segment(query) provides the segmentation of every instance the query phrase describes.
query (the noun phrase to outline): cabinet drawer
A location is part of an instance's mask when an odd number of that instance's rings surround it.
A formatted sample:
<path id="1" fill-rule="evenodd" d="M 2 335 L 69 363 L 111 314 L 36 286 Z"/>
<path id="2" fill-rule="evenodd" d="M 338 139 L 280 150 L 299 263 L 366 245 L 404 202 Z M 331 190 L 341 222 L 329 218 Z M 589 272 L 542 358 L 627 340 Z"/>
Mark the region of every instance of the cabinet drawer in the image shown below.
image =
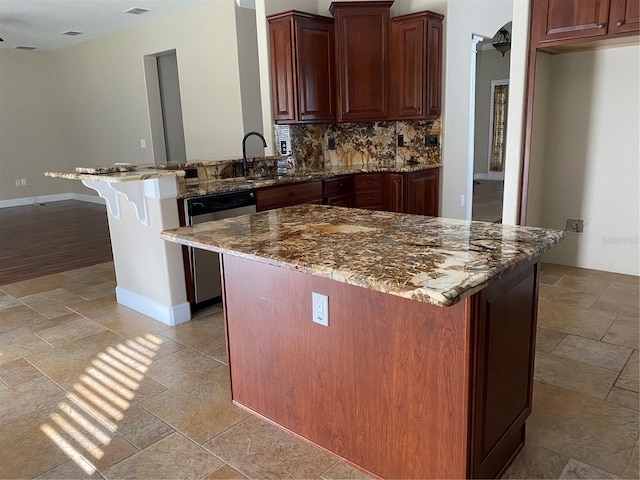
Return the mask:
<path id="1" fill-rule="evenodd" d="M 357 207 L 362 208 L 371 208 L 375 207 L 377 208 L 381 208 L 383 203 L 382 195 L 382 191 L 381 190 L 377 191 L 365 191 L 357 193 Z"/>
<path id="2" fill-rule="evenodd" d="M 356 188 L 358 191 L 365 190 L 373 190 L 382 189 L 382 173 L 373 173 L 371 174 L 358 174 L 356 177 Z"/>
<path id="3" fill-rule="evenodd" d="M 326 197 L 326 205 L 346 207 L 354 207 L 353 193 L 348 193 L 350 194 L 339 195 Z"/>
<path id="4" fill-rule="evenodd" d="M 348 176 L 343 176 L 330 179 L 324 181 L 324 196 L 340 195 L 345 194 L 351 193 L 353 189 L 354 182 L 352 174 Z"/>
<path id="5" fill-rule="evenodd" d="M 257 209 L 260 211 L 290 205 L 294 205 L 314 200 L 322 199 L 322 181 L 311 182 L 299 183 L 263 189 L 257 191 Z"/>

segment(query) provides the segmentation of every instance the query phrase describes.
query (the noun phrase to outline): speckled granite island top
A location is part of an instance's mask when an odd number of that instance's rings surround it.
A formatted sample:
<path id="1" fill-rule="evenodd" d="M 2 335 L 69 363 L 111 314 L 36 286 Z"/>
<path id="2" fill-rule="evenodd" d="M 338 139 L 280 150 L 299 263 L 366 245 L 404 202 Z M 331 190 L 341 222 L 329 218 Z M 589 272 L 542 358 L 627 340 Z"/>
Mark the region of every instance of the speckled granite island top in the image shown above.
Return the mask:
<path id="1" fill-rule="evenodd" d="M 565 235 L 561 231 L 421 216 L 316 205 L 301 205 L 164 231 L 161 238 L 185 245 L 237 256 L 390 294 L 442 306 L 449 306 L 478 291 L 506 273 L 559 243 Z"/>

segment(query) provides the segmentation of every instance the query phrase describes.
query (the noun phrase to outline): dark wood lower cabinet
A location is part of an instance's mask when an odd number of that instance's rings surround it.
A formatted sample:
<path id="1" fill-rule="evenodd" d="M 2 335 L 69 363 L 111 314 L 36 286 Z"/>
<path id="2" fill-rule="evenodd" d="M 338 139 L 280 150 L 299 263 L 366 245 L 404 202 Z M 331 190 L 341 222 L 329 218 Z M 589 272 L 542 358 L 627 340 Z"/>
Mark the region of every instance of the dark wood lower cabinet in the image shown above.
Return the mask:
<path id="1" fill-rule="evenodd" d="M 471 421 L 471 478 L 491 478 L 501 475 L 524 444 L 525 421 L 531 413 L 537 313 L 538 284 L 540 271 L 538 263 L 532 263 L 508 275 L 480 292 L 473 297 L 473 324 L 474 352 L 472 364 Z"/>
<path id="2" fill-rule="evenodd" d="M 383 478 L 495 478 L 502 474 L 524 444 L 525 421 L 531 408 L 539 266 L 538 259 L 520 267 L 484 289 L 450 307 L 443 308 L 241 258 L 223 255 L 225 317 L 233 402 L 357 465 L 360 469 Z M 313 323 L 311 305 L 312 292 L 319 292 L 329 296 L 329 327 Z M 246 278 L 252 278 L 252 289 L 246 289 Z"/>
<path id="3" fill-rule="evenodd" d="M 385 173 L 383 179 L 383 210 L 400 213 L 405 212 L 405 199 L 404 174 L 400 173 Z"/>
<path id="4" fill-rule="evenodd" d="M 328 205 L 347 207 L 354 207 L 354 175 L 344 175 L 324 180 L 323 193 L 324 203 Z"/>
<path id="5" fill-rule="evenodd" d="M 324 204 L 338 206 L 390 211 L 402 213 L 437 216 L 439 207 L 439 168 L 433 168 L 409 173 L 364 173 L 352 175 L 344 175 L 334 178 L 268 187 L 257 190 L 257 210 L 261 211 L 304 203 L 317 203 L 321 200 Z"/>
<path id="6" fill-rule="evenodd" d="M 356 201 L 356 207 L 365 209 L 380 210 L 383 208 L 383 173 L 364 173 L 355 175 Z"/>
<path id="7" fill-rule="evenodd" d="M 323 180 L 296 183 L 259 189 L 256 194 L 257 207 L 257 211 L 263 211 L 287 206 L 298 205 L 302 203 L 322 203 L 323 185 Z"/>
<path id="8" fill-rule="evenodd" d="M 439 169 L 435 168 L 406 174 L 405 182 L 406 198 L 404 213 L 434 216 L 438 216 L 439 210 Z"/>

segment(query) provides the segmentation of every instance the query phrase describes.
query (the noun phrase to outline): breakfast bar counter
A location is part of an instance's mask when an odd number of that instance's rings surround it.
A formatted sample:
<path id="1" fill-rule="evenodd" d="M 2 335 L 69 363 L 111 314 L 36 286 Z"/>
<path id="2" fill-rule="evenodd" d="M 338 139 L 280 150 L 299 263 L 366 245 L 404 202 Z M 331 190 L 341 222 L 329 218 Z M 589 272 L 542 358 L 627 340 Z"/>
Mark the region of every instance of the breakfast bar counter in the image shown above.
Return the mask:
<path id="1" fill-rule="evenodd" d="M 540 255 L 563 239 L 560 231 L 314 205 L 302 205 L 165 231 L 163 239 L 221 253 L 225 321 L 233 402 L 327 450 L 369 474 L 384 478 L 495 478 L 501 476 L 525 443 L 525 423 L 531 409 Z M 313 293 L 327 296 L 329 308 L 323 311 Z"/>

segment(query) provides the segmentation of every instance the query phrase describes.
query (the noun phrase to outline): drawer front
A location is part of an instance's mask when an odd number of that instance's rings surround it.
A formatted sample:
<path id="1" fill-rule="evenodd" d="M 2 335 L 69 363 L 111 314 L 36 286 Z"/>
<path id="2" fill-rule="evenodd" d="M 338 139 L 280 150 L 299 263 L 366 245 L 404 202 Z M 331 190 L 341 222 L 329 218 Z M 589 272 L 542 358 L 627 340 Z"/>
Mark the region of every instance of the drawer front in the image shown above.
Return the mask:
<path id="1" fill-rule="evenodd" d="M 322 196 L 322 181 L 315 181 L 263 189 L 257 191 L 257 210 L 264 210 L 289 205 L 294 205 L 321 198 Z"/>
<path id="2" fill-rule="evenodd" d="M 352 192 L 354 183 L 353 175 L 348 176 L 343 176 L 325 180 L 324 183 L 324 196 L 348 194 Z"/>
<path id="3" fill-rule="evenodd" d="M 358 191 L 363 190 L 371 190 L 382 189 L 382 179 L 383 175 L 380 173 L 374 173 L 372 174 L 358 174 L 356 177 L 356 188 Z"/>
<path id="4" fill-rule="evenodd" d="M 331 206 L 352 207 L 354 206 L 353 195 L 351 194 L 347 194 L 341 195 L 330 196 L 326 198 L 326 204 Z"/>
<path id="5" fill-rule="evenodd" d="M 357 193 L 357 207 L 362 208 L 369 208 L 376 207 L 381 208 L 383 203 L 382 196 L 382 191 L 364 191 Z"/>

